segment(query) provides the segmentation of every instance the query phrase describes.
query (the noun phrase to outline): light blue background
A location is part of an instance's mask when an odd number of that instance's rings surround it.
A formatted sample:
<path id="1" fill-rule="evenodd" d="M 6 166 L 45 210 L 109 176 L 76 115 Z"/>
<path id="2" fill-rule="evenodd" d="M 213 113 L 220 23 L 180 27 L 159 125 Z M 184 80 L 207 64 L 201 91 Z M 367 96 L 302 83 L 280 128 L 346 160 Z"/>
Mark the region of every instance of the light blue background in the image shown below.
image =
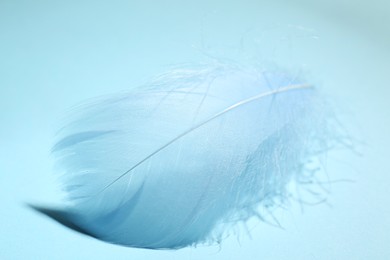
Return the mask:
<path id="1" fill-rule="evenodd" d="M 389 6 L 379 1 L 360 2 L 334 1 L 265 1 L 121 1 L 43 1 L 1 0 L 0 6 L 0 259 L 281 259 L 390 259 L 390 171 L 389 160 L 390 134 L 390 51 Z M 275 228 L 265 224 L 250 224 L 252 239 L 242 232 L 239 241 L 233 237 L 226 240 L 221 247 L 205 247 L 171 251 L 141 250 L 110 245 L 75 233 L 23 207 L 23 202 L 49 202 L 59 199 L 49 151 L 61 117 L 70 107 L 89 98 L 125 90 L 141 84 L 173 64 L 198 61 L 204 58 L 204 53 L 228 56 L 239 60 L 252 53 L 263 66 L 271 60 L 294 73 L 302 73 L 323 89 L 339 108 L 345 125 L 365 143 L 359 146 L 362 156 L 340 152 L 329 154 L 328 173 L 332 179 L 347 178 L 356 182 L 333 184 L 329 199 L 330 206 L 325 204 L 305 208 L 303 215 L 298 206 L 293 204 L 287 211 L 278 212 L 278 217 L 285 230 Z"/>

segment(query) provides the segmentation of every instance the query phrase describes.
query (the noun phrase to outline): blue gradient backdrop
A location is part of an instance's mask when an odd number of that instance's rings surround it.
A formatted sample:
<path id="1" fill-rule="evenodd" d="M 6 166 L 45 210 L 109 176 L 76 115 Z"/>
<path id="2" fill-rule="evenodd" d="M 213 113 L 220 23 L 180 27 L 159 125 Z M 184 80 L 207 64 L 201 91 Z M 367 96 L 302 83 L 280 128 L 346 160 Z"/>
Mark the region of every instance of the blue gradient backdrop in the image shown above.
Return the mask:
<path id="1" fill-rule="evenodd" d="M 283 1 L 135 1 L 48 1 L 0 0 L 0 259 L 239 259 L 390 259 L 390 253 L 390 173 L 389 159 L 390 135 L 390 93 L 388 72 L 390 63 L 389 7 L 385 1 L 307 1 L 303 0 Z M 59 193 L 49 151 L 62 116 L 70 107 L 89 98 L 125 90 L 141 84 L 173 64 L 203 60 L 206 53 L 238 59 L 253 55 L 264 66 L 279 66 L 303 75 L 322 88 L 339 108 L 346 127 L 363 142 L 358 149 L 363 155 L 335 151 L 329 155 L 327 168 L 330 179 L 352 179 L 355 183 L 343 182 L 332 185 L 327 204 L 304 208 L 303 214 L 295 203 L 288 210 L 278 212 L 277 216 L 285 230 L 260 223 L 250 223 L 251 238 L 243 231 L 239 240 L 233 237 L 228 239 L 219 247 L 204 247 L 170 251 L 141 250 L 110 245 L 75 233 L 24 207 L 24 202 L 49 202 L 58 199 Z"/>

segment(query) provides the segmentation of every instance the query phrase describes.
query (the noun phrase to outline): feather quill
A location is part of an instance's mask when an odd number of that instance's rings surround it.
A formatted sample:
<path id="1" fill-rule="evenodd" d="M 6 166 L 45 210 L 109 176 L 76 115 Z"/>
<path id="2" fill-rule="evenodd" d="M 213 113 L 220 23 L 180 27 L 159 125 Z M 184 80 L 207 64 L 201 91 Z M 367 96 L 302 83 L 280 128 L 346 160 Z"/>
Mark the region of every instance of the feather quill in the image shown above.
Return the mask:
<path id="1" fill-rule="evenodd" d="M 157 249 L 174 249 L 201 244 L 212 244 L 218 242 L 237 223 L 258 215 L 259 208 L 271 205 L 278 199 L 288 198 L 287 184 L 303 174 L 305 163 L 312 157 L 329 148 L 330 136 L 327 130 L 328 121 L 323 102 L 314 87 L 283 73 L 260 72 L 254 69 L 220 64 L 210 68 L 178 69 L 162 75 L 150 84 L 127 93 L 107 98 L 91 103 L 80 109 L 71 122 L 61 129 L 58 142 L 54 145 L 52 150 L 62 175 L 62 182 L 68 198 L 67 205 L 60 209 L 33 207 L 68 227 L 81 233 L 112 243 L 133 247 Z"/>

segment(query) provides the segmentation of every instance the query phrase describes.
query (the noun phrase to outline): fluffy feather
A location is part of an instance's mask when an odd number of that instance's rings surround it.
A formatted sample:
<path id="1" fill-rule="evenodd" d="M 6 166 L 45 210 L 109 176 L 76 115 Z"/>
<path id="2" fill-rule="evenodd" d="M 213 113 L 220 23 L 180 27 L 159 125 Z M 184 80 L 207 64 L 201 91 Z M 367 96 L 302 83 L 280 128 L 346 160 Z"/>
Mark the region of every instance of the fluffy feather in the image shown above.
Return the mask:
<path id="1" fill-rule="evenodd" d="M 36 207 L 36 209 L 74 230 L 108 242 L 134 247 L 161 249 L 172 249 L 204 243 L 212 244 L 219 241 L 233 225 L 240 221 L 245 221 L 257 214 L 259 208 L 271 206 L 275 200 L 282 200 L 288 197 L 287 184 L 304 174 L 305 165 L 310 158 L 329 148 L 328 118 L 322 101 L 314 87 L 283 73 L 267 73 L 248 68 L 220 64 L 211 68 L 178 69 L 161 76 L 149 85 L 132 91 L 89 104 L 80 110 L 74 120 L 61 129 L 59 141 L 53 146 L 53 153 L 63 174 L 62 181 L 70 203 L 61 210 Z"/>

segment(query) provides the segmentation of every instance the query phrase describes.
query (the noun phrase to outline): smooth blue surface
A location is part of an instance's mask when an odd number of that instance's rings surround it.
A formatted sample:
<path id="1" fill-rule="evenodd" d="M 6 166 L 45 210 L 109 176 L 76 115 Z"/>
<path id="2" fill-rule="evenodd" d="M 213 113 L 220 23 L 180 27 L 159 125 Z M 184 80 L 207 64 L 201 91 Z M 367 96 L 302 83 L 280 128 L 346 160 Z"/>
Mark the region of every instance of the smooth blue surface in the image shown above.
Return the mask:
<path id="1" fill-rule="evenodd" d="M 371 15 L 363 15 L 363 26 L 346 17 L 356 17 L 356 12 L 348 13 L 349 8 L 335 8 L 343 13 L 337 16 L 314 5 L 306 6 L 304 1 L 269 4 L 245 1 L 227 4 L 220 2 L 209 3 L 199 1 L 185 4 L 171 1 L 164 3 L 115 1 L 110 3 L 94 2 L 2 1 L 0 5 L 0 123 L 0 195 L 2 206 L 0 218 L 0 257 L 4 259 L 83 259 L 87 258 L 104 259 L 365 259 L 384 259 L 390 256 L 387 245 L 390 240 L 389 179 L 388 148 L 390 144 L 389 99 L 388 81 L 389 55 L 387 30 L 381 30 L 382 22 L 369 23 Z M 303 216 L 297 205 L 277 215 L 286 230 L 281 230 L 262 223 L 251 229 L 252 241 L 243 234 L 241 243 L 229 238 L 220 248 L 187 249 L 173 252 L 159 252 L 124 248 L 102 243 L 69 231 L 24 207 L 23 202 L 55 201 L 57 194 L 49 152 L 53 141 L 54 132 L 64 112 L 75 104 L 92 97 L 124 90 L 139 85 L 158 72 L 165 70 L 166 65 L 202 59 L 199 49 L 240 58 L 255 53 L 259 62 L 265 65 L 270 60 L 294 73 L 302 72 L 326 91 L 354 122 L 354 128 L 366 143 L 363 147 L 364 157 L 355 157 L 337 153 L 329 155 L 328 174 L 334 179 L 344 178 L 355 179 L 355 184 L 345 183 L 333 184 L 329 198 L 332 208 L 325 205 L 306 207 Z M 355 4 L 360 14 L 386 10 L 387 6 L 370 9 L 371 4 Z"/>

